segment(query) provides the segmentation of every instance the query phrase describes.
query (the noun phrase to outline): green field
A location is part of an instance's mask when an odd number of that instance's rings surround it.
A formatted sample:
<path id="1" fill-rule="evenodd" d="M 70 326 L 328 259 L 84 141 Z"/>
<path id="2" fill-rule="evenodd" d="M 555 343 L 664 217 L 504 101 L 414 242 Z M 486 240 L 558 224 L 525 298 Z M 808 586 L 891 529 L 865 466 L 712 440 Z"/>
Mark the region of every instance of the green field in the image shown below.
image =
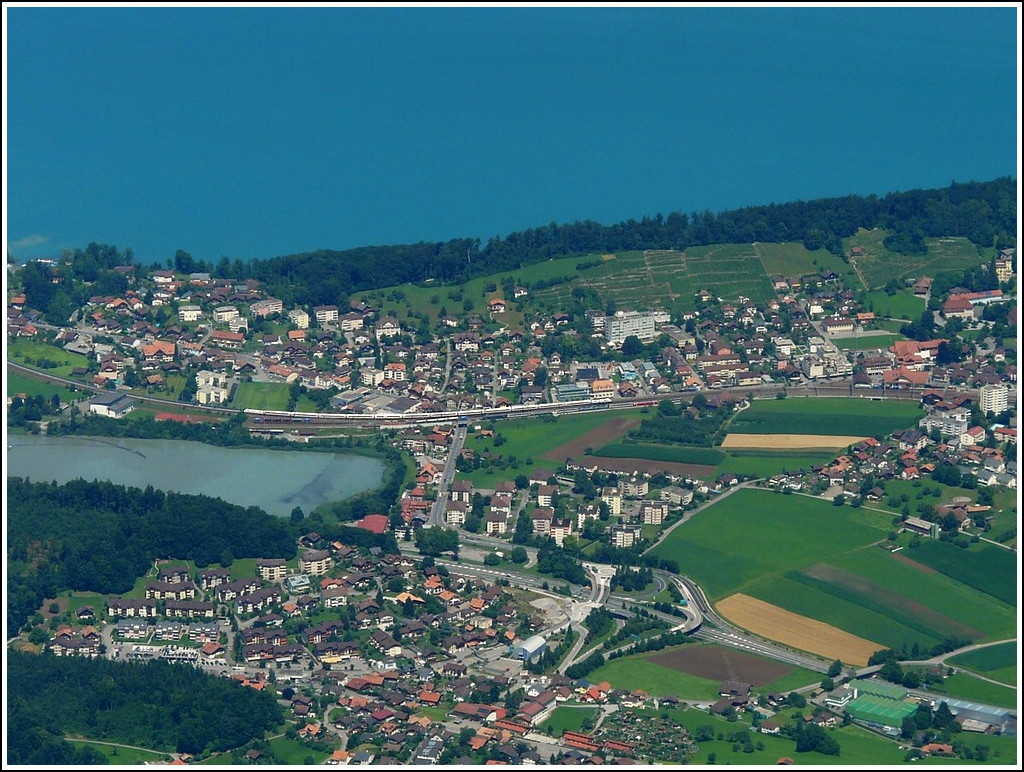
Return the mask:
<path id="1" fill-rule="evenodd" d="M 289 385 L 282 383 L 269 383 L 243 382 L 238 384 L 231 406 L 237 409 L 244 409 L 275 410 L 282 411 L 287 409 L 289 398 Z"/>
<path id="2" fill-rule="evenodd" d="M 802 243 L 795 242 L 785 243 L 758 243 L 753 245 L 754 251 L 760 258 L 765 271 L 770 277 L 781 277 L 793 282 L 808 274 L 820 272 L 820 261 L 831 255 L 825 250 L 820 250 L 813 252 L 808 251 Z"/>
<path id="3" fill-rule="evenodd" d="M 694 765 L 706 765 L 709 754 L 714 753 L 716 766 L 729 764 L 760 767 L 777 764 L 780 758 L 790 758 L 795 765 L 831 765 L 842 766 L 865 765 L 899 765 L 905 754 L 896 743 L 856 726 L 841 727 L 831 730 L 840 745 L 840 756 L 826 756 L 815 752 L 795 753 L 795 742 L 787 738 L 757 733 L 752 739 L 763 744 L 763 750 L 747 754 L 733 748 L 733 744 L 727 738 L 738 729 L 750 726 L 750 718 L 744 714 L 737 723 L 696 709 L 669 709 L 668 714 L 679 723 L 686 727 L 691 734 L 696 734 L 698 727 L 704 725 L 713 727 L 716 734 L 724 737 L 700 743 L 698 753 L 691 759 Z M 788 711 L 783 717 L 790 718 Z"/>
<path id="4" fill-rule="evenodd" d="M 614 458 L 637 458 L 660 461 L 706 465 L 714 466 L 725 459 L 726 454 L 713 448 L 674 446 L 617 441 L 607 444 L 593 451 L 592 456 Z"/>
<path id="5" fill-rule="evenodd" d="M 113 765 L 136 766 L 158 763 L 168 763 L 172 758 L 170 754 L 157 751 L 149 751 L 135 748 L 121 747 L 111 743 L 96 741 L 69 739 L 68 742 L 77 747 L 83 747 L 87 746 L 106 756 L 108 764 Z"/>
<path id="6" fill-rule="evenodd" d="M 586 679 L 592 683 L 609 682 L 613 687 L 629 691 L 640 689 L 653 696 L 673 695 L 684 700 L 713 700 L 717 699 L 721 681 L 714 681 L 678 671 L 649 661 L 646 655 L 636 655 L 612 660 L 589 674 Z"/>
<path id="7" fill-rule="evenodd" d="M 909 557 L 1007 604 L 1016 605 L 1017 597 L 1016 575 L 1017 571 L 1017 554 L 1013 551 L 983 543 L 971 545 L 969 549 L 961 549 L 949 543 L 928 539 L 922 541 L 920 545 L 907 551 Z"/>
<path id="8" fill-rule="evenodd" d="M 8 367 L 6 374 L 6 388 L 8 397 L 18 394 L 24 394 L 32 396 L 41 394 L 48 399 L 55 394 L 59 395 L 60 400 L 65 403 L 85 398 L 92 392 L 74 391 L 69 388 L 50 383 L 27 376 Z"/>
<path id="9" fill-rule="evenodd" d="M 757 477 L 766 478 L 776 474 L 795 471 L 817 465 L 824 465 L 835 458 L 835 453 L 821 453 L 816 455 L 776 453 L 766 452 L 759 455 L 752 451 L 740 453 L 733 449 L 719 464 L 715 469 L 714 476 L 729 472 L 739 475 L 751 475 Z"/>
<path id="10" fill-rule="evenodd" d="M 88 358 L 81 354 L 68 352 L 58 347 L 25 339 L 8 340 L 7 351 L 7 359 L 16 363 L 31 367 L 36 367 L 48 374 L 68 378 L 75 367 L 86 367 L 88 363 Z M 42 360 L 56 363 L 55 367 L 42 368 L 37 366 Z"/>
<path id="11" fill-rule="evenodd" d="M 869 289 L 883 288 L 891 279 L 905 280 L 923 276 L 933 276 L 943 272 L 960 272 L 992 257 L 990 249 L 980 250 L 965 238 L 926 238 L 927 252 L 922 255 L 904 255 L 887 250 L 883 243 L 888 232 L 881 229 L 866 231 L 862 229 L 854 236 L 843 240 L 844 249 L 848 252 L 853 246 L 860 246 L 865 252 L 864 256 L 857 258 L 856 263 L 860 273 Z"/>
<path id="12" fill-rule="evenodd" d="M 745 489 L 738 491 L 695 516 L 683 527 L 677 528 L 653 551 L 656 556 L 674 560 L 702 586 L 710 599 L 717 600 L 737 592 L 747 592 L 771 576 L 828 559 L 857 545 L 868 544 L 884 537 L 890 526 L 890 518 L 859 510 L 833 507 L 830 502 L 799 495 L 787 496 L 769 491 Z"/>
<path id="13" fill-rule="evenodd" d="M 1016 642 L 995 645 L 956 656 L 947 660 L 947 664 L 969 669 L 1004 683 L 1017 684 L 1018 646 Z"/>
<path id="14" fill-rule="evenodd" d="M 967 673 L 959 673 L 945 678 L 944 684 L 927 687 L 929 691 L 956 699 L 960 699 L 1008 708 L 1016 708 L 1018 704 L 1018 694 L 1015 688 L 995 684 L 973 676 Z"/>
<path id="15" fill-rule="evenodd" d="M 539 418 L 528 418 L 505 421 L 485 421 L 480 425 L 486 429 L 493 429 L 496 437 L 481 437 L 471 428 L 464 447 L 481 455 L 486 452 L 500 456 L 511 465 L 503 469 L 493 466 L 459 474 L 459 478 L 469 480 L 479 487 L 493 487 L 497 482 L 514 479 L 519 474 L 528 474 L 535 469 L 546 469 L 556 471 L 562 468 L 563 462 L 559 460 L 542 458 L 543 455 L 612 420 L 625 417 L 640 419 L 646 409 L 615 411 L 601 411 L 560 416 L 550 420 Z M 498 434 L 502 438 L 497 445 Z"/>
<path id="16" fill-rule="evenodd" d="M 897 333 L 872 331 L 855 337 L 834 339 L 832 341 L 838 349 L 846 351 L 851 350 L 873 350 L 877 349 L 886 350 L 897 340 L 903 340 L 904 336 Z"/>
<path id="17" fill-rule="evenodd" d="M 976 641 L 1013 634 L 1015 617 L 1010 607 L 939 574 L 925 575 L 919 569 L 901 562 L 888 552 L 874 546 L 836 556 L 828 562 L 815 564 L 765 581 L 750 594 L 790 610 L 825 622 L 891 648 L 911 648 L 915 643 L 928 649 L 950 635 Z"/>
<path id="18" fill-rule="evenodd" d="M 573 707 L 564 705 L 555 709 L 549 718 L 545 720 L 541 726 L 545 732 L 555 737 L 561 737 L 565 731 L 578 732 L 583 731 L 583 722 L 588 718 L 596 719 L 600 712 L 599 708 L 585 707 Z"/>
<path id="19" fill-rule="evenodd" d="M 782 400 L 757 400 L 747 409 L 735 415 L 728 427 L 729 433 L 838 435 L 861 436 L 882 436 L 915 424 L 925 414 L 916 402 L 908 401 L 877 401 L 866 399 L 828 398 L 789 398 Z"/>
<path id="20" fill-rule="evenodd" d="M 713 602 L 740 591 L 798 614 L 817 619 L 887 647 L 932 646 L 951 634 L 976 641 L 1010 636 L 1015 628 L 1015 611 L 1011 605 L 941 573 L 927 573 L 874 546 L 892 526 L 888 516 L 863 509 L 835 508 L 828 502 L 801 495 L 790 496 L 759 490 L 741 490 L 695 516 L 686 526 L 677 529 L 653 551 L 659 557 L 675 560 L 705 591 Z M 904 551 L 907 556 L 916 560 L 914 551 Z"/>
<path id="21" fill-rule="evenodd" d="M 919 319 L 925 308 L 924 299 L 914 295 L 911 290 L 902 290 L 892 295 L 888 295 L 885 291 L 877 290 L 868 293 L 866 309 L 874 312 L 876 316 L 915 321 Z"/>
<path id="22" fill-rule="evenodd" d="M 305 764 L 307 757 L 313 757 L 313 764 L 322 764 L 331 754 L 311 749 L 308 744 L 298 739 L 294 740 L 284 737 L 278 737 L 269 741 L 269 745 L 274 754 L 281 763 L 290 767 Z"/>

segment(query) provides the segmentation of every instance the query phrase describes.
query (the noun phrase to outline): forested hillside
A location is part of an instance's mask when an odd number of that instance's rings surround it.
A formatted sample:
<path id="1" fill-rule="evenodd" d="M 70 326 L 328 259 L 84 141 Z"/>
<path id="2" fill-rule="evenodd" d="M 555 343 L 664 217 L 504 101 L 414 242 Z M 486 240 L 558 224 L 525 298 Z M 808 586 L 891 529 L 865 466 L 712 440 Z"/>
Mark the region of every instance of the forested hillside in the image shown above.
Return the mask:
<path id="1" fill-rule="evenodd" d="M 284 714 L 272 691 L 256 691 L 231 680 L 212 676 L 196 668 L 155 660 L 143 664 L 74 657 L 60 658 L 11 651 L 7 660 L 7 723 L 8 761 L 13 764 L 98 763 L 96 753 L 76 753 L 62 738 L 71 734 L 158 750 L 195 754 L 205 751 L 222 751 L 239 746 L 281 725 Z"/>
<path id="2" fill-rule="evenodd" d="M 209 497 L 130 488 L 106 482 L 32 483 L 17 477 L 8 479 L 7 508 L 7 634 L 13 637 L 46 598 L 66 589 L 113 594 L 127 592 L 152 565 L 154 559 L 171 557 L 195 562 L 201 566 L 247 557 L 292 558 L 297 548 L 285 522 L 254 507 L 246 508 Z"/>
<path id="3" fill-rule="evenodd" d="M 1017 228 L 1016 181 L 1007 177 L 983 183 L 955 183 L 946 188 L 893 193 L 883 196 L 855 196 L 749 207 L 716 214 L 709 211 L 688 215 L 677 212 L 604 226 L 592 221 L 543 226 L 490 239 L 484 244 L 478 239 L 454 239 L 446 242 L 360 248 L 342 251 L 323 250 L 234 265 L 233 269 L 266 282 L 269 292 L 287 303 L 334 304 L 353 292 L 385 286 L 429 280 L 449 284 L 561 256 L 646 249 L 679 249 L 708 244 L 799 241 L 812 251 L 823 247 L 841 256 L 841 239 L 853 235 L 859 227 L 891 230 L 887 248 L 907 254 L 924 253 L 924 237 L 963 236 L 979 246 L 1000 248 L 1013 245 Z"/>

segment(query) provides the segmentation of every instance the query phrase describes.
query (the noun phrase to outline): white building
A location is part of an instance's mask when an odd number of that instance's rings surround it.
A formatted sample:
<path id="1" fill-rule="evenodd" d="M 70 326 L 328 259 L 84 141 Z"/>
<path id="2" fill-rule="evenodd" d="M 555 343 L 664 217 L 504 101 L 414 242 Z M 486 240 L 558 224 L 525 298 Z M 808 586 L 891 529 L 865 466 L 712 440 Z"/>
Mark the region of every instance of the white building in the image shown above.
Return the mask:
<path id="1" fill-rule="evenodd" d="M 1008 405 L 1008 391 L 1006 386 L 1002 384 L 986 384 L 980 388 L 980 397 L 979 402 L 980 408 L 983 414 L 992 413 L 998 414 L 1006 410 Z"/>
<path id="2" fill-rule="evenodd" d="M 613 345 L 620 345 L 628 336 L 635 336 L 642 340 L 652 340 L 655 336 L 655 315 L 631 311 L 619 311 L 613 316 L 607 317 L 605 323 L 605 334 L 609 343 Z"/>
<path id="3" fill-rule="evenodd" d="M 289 311 L 287 315 L 289 320 L 299 329 L 307 329 L 309 326 L 310 318 L 307 312 L 301 309 L 294 309 Z"/>

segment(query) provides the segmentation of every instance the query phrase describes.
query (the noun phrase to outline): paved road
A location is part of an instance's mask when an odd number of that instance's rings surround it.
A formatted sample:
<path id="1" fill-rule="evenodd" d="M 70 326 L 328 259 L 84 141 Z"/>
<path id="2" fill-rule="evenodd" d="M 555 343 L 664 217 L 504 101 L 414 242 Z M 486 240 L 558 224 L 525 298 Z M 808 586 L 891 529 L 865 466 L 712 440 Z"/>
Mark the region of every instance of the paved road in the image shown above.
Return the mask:
<path id="1" fill-rule="evenodd" d="M 432 504 L 430 515 L 427 522 L 427 527 L 446 527 L 445 510 L 448 499 L 448 491 L 457 471 L 456 464 L 467 435 L 467 428 L 464 424 L 455 428 L 440 482 L 438 487 L 436 500 Z"/>

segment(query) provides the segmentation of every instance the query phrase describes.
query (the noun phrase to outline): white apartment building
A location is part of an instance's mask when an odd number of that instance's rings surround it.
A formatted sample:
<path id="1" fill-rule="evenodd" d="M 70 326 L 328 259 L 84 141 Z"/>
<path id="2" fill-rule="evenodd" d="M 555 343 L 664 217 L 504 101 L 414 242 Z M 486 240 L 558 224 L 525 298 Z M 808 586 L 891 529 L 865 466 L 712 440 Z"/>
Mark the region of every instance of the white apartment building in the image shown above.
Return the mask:
<path id="1" fill-rule="evenodd" d="M 1000 413 L 1006 410 L 1008 405 L 1008 391 L 1006 386 L 1002 384 L 987 384 L 981 387 L 980 392 L 979 406 L 983 414 L 992 413 Z"/>
<path id="2" fill-rule="evenodd" d="M 613 345 L 619 345 L 629 336 L 635 336 L 642 340 L 652 340 L 655 336 L 655 315 L 633 311 L 617 311 L 614 316 L 607 317 L 605 323 L 605 335 L 609 343 Z"/>

